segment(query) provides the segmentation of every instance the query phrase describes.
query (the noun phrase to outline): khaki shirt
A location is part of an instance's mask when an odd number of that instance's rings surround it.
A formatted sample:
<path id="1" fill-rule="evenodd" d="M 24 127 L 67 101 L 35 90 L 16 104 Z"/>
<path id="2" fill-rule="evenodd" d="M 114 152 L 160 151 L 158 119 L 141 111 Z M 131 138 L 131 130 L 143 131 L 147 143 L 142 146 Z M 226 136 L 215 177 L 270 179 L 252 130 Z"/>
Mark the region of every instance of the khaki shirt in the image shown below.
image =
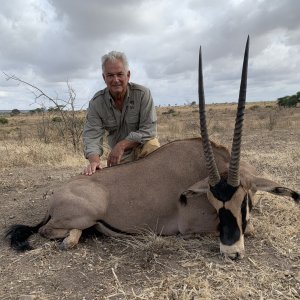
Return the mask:
<path id="1" fill-rule="evenodd" d="M 128 83 L 128 87 L 122 111 L 121 113 L 114 105 L 114 101 L 107 88 L 96 93 L 90 101 L 83 133 L 84 151 L 86 159 L 92 154 L 98 154 L 100 157 L 103 153 L 103 138 L 106 130 L 108 133 L 108 145 L 112 148 L 120 141 L 125 139 L 137 142 L 142 144 L 148 140 L 155 138 L 157 135 L 157 117 L 152 97 L 149 89 L 137 84 L 132 83 Z M 124 156 L 130 155 L 131 150 L 124 153 Z"/>

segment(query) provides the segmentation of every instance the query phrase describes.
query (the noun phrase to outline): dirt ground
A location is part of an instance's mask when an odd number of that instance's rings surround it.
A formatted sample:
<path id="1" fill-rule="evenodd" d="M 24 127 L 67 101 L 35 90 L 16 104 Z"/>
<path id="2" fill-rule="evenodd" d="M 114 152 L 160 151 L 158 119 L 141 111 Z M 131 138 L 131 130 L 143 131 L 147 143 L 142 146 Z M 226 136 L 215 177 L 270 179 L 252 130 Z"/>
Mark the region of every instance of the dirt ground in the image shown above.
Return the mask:
<path id="1" fill-rule="evenodd" d="M 194 299 L 300 299 L 300 293 L 300 207 L 287 197 L 279 197 L 262 192 L 258 193 L 259 204 L 254 208 L 252 216 L 255 234 L 245 240 L 246 256 L 242 261 L 232 261 L 222 258 L 219 252 L 218 238 L 213 236 L 165 237 L 157 237 L 150 232 L 138 237 L 110 238 L 100 236 L 87 238 L 74 249 L 69 251 L 59 250 L 57 241 L 48 241 L 37 235 L 31 237 L 31 243 L 35 249 L 25 253 L 17 253 L 9 248 L 8 242 L 3 238 L 0 247 L 0 299 Z M 47 205 L 47 193 L 61 185 L 71 177 L 79 172 L 80 168 L 44 168 L 27 167 L 0 170 L 0 233 L 2 238 L 9 225 L 17 223 L 32 225 L 37 223 L 43 218 Z M 243 159 L 255 165 L 261 174 L 299 191 L 300 159 L 300 130 L 283 130 L 265 131 L 262 136 L 248 130 L 243 142 Z"/>

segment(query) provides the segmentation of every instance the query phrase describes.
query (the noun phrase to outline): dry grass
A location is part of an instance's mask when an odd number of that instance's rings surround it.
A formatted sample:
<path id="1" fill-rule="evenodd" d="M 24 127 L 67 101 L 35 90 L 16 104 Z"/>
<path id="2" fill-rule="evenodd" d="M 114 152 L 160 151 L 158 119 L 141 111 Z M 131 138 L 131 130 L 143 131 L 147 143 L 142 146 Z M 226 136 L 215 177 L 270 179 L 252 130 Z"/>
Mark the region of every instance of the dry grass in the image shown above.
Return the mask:
<path id="1" fill-rule="evenodd" d="M 63 252 L 59 250 L 55 241 L 47 241 L 38 236 L 34 236 L 31 241 L 36 249 L 25 254 L 17 254 L 9 249 L 6 243 L 1 243 L 0 262 L 0 299 L 21 299 L 19 295 L 31 295 L 31 299 L 166 299 L 174 300 L 239 299 L 300 299 L 300 254 L 299 245 L 300 207 L 288 199 L 261 192 L 258 195 L 258 205 L 253 209 L 252 220 L 255 230 L 254 235 L 245 239 L 246 256 L 243 260 L 235 262 L 223 259 L 219 253 L 218 238 L 213 236 L 163 237 L 155 235 L 151 232 L 144 232 L 140 235 L 121 238 L 108 238 L 100 237 L 88 239 L 72 251 Z M 9 124 L 0 126 L 0 176 L 1 234 L 11 223 L 37 223 L 42 218 L 46 208 L 46 194 L 67 180 L 85 164 L 81 154 L 74 153 L 61 142 L 57 141 L 46 144 L 40 141 L 35 132 L 39 119 L 32 120 L 28 117 L 9 118 Z M 270 178 L 299 191 L 300 149 L 300 108 L 279 110 L 271 103 L 249 103 L 246 111 L 242 153 L 243 159 L 251 163 L 263 174 Z M 197 107 L 173 107 L 175 114 L 162 114 L 171 108 L 158 108 L 159 134 L 162 144 L 174 139 L 197 136 L 199 131 Z M 231 144 L 235 105 L 211 105 L 207 108 L 209 128 L 214 140 L 227 145 Z M 22 128 L 21 140 L 16 127 Z"/>
<path id="2" fill-rule="evenodd" d="M 2 158 L 0 162 L 0 168 L 22 167 L 35 166 L 51 166 L 56 167 L 77 166 L 81 165 L 82 167 L 85 163 L 85 159 L 83 157 L 82 153 L 74 153 L 71 147 L 67 147 L 63 144 L 58 142 L 54 143 L 46 144 L 34 139 L 30 140 L 26 140 L 26 142 L 19 142 L 15 140 L 7 142 L 2 140 L 0 147 L 0 151 Z"/>

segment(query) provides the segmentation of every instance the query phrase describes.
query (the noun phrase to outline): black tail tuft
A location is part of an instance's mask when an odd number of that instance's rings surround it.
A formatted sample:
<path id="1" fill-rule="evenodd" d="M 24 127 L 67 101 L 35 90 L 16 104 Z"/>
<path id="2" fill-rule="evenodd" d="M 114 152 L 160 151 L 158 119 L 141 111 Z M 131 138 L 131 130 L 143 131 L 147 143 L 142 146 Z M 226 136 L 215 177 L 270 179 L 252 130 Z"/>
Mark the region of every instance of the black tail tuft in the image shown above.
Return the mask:
<path id="1" fill-rule="evenodd" d="M 30 226 L 22 225 L 16 224 L 18 225 L 13 225 L 8 229 L 6 233 L 6 237 L 10 239 L 10 246 L 14 249 L 21 252 L 27 251 L 33 249 L 29 244 L 27 240 L 31 235 L 37 233 L 39 228 L 45 223 L 43 222 L 35 226 Z"/>

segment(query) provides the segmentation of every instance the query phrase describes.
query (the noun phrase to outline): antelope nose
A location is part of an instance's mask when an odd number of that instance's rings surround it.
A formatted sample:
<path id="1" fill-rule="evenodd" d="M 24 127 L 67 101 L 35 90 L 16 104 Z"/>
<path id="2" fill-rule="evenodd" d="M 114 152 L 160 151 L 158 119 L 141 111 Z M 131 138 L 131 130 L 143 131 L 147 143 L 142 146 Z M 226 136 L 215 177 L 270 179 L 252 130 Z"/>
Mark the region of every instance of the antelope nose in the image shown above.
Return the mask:
<path id="1" fill-rule="evenodd" d="M 221 253 L 224 258 L 228 258 L 234 261 L 237 261 L 243 258 L 244 256 L 245 255 L 241 252 L 236 252 L 232 253 Z"/>
<path id="2" fill-rule="evenodd" d="M 238 260 L 242 258 L 242 257 L 241 253 L 237 252 L 231 257 L 229 257 L 233 260 Z"/>

